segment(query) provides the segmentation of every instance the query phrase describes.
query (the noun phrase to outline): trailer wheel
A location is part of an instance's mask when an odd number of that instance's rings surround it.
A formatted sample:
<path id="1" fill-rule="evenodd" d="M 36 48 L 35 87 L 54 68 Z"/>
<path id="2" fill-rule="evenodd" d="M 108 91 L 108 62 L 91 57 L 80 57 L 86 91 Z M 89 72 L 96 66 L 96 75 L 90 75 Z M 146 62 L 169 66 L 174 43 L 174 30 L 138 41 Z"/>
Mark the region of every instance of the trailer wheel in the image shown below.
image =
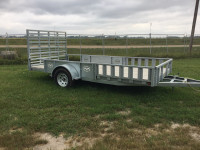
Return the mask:
<path id="1" fill-rule="evenodd" d="M 73 81 L 72 80 L 71 74 L 65 69 L 59 68 L 61 69 L 56 70 L 54 77 L 54 79 L 57 84 L 58 85 L 62 87 L 68 87 L 72 86 Z"/>

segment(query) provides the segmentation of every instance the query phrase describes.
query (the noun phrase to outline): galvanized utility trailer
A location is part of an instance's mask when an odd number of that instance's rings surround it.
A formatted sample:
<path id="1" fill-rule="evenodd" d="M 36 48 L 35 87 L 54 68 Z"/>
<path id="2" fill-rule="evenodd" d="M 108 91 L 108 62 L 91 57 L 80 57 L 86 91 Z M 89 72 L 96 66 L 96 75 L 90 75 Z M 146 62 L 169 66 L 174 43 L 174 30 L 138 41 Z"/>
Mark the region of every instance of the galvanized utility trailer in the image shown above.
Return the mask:
<path id="1" fill-rule="evenodd" d="M 67 36 L 66 32 L 54 31 L 32 30 L 27 30 L 27 39 L 28 61 L 28 66 L 29 70 L 45 72 L 50 74 L 55 80 L 58 85 L 62 87 L 68 87 L 72 85 L 73 81 L 81 79 L 87 81 L 108 84 L 124 86 L 148 86 L 152 87 L 159 86 L 171 86 L 188 87 L 186 86 L 200 87 L 200 81 L 196 80 L 173 76 L 168 76 L 172 71 L 172 58 L 160 58 L 138 57 L 129 57 L 97 55 L 92 55 L 70 54 L 67 53 Z M 76 55 L 80 56 L 80 61 L 70 61 L 69 56 L 72 55 Z"/>

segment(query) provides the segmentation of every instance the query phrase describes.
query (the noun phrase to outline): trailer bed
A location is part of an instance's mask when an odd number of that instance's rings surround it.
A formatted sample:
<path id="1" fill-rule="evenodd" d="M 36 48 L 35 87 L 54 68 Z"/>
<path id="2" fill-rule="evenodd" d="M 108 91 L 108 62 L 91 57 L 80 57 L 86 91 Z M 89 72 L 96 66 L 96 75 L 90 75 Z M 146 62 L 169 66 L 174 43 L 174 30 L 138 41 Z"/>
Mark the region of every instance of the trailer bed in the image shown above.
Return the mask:
<path id="1" fill-rule="evenodd" d="M 67 51 L 67 37 L 66 32 L 53 31 L 33 30 L 27 30 L 27 38 L 28 60 L 28 64 L 29 70 L 33 70 L 38 71 L 49 73 L 53 78 L 57 70 L 61 68 L 68 71 L 72 80 L 77 80 L 82 79 L 82 80 L 100 83 L 116 85 L 133 86 L 149 86 L 153 87 L 158 86 L 177 86 L 185 86 L 189 83 L 191 83 L 190 85 L 200 86 L 200 81 L 189 79 L 177 79 L 176 77 L 172 78 L 169 76 L 172 71 L 172 58 L 163 58 L 141 57 L 110 56 L 103 55 L 68 54 Z M 75 56 L 77 55 L 80 59 L 77 61 L 73 61 L 69 59 L 71 55 Z"/>

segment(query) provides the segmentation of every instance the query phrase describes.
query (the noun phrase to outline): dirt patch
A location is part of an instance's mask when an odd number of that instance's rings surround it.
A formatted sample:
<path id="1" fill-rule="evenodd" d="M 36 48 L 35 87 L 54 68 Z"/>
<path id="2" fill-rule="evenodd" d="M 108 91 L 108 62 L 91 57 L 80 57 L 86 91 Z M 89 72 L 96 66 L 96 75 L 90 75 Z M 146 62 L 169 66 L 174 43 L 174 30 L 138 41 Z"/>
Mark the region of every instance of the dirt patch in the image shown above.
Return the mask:
<path id="1" fill-rule="evenodd" d="M 176 129 L 181 127 L 181 125 L 176 123 L 172 123 L 171 127 L 172 129 Z"/>
<path id="2" fill-rule="evenodd" d="M 105 121 L 101 121 L 100 124 L 101 127 L 103 127 L 103 130 L 106 132 L 112 129 L 114 129 L 114 122 Z"/>
<path id="3" fill-rule="evenodd" d="M 195 131 L 196 129 L 196 131 L 200 130 L 200 128 L 195 126 L 192 126 L 188 124 L 184 124 L 172 123 L 171 128 L 172 129 L 185 128 L 187 128 L 191 131 Z"/>
<path id="4" fill-rule="evenodd" d="M 132 112 L 128 109 L 124 111 L 120 111 L 116 113 L 122 115 L 126 116 L 130 114 Z"/>
<path id="5" fill-rule="evenodd" d="M 157 128 L 161 127 L 163 125 L 161 124 L 155 124 L 154 127 Z"/>
<path id="6" fill-rule="evenodd" d="M 23 129 L 21 128 L 13 128 L 9 130 L 9 132 L 10 134 L 16 132 L 23 132 Z"/>
<path id="7" fill-rule="evenodd" d="M 47 150 L 51 149 L 58 150 L 62 150 L 66 149 L 65 140 L 65 138 L 61 135 L 57 137 L 53 137 L 51 134 L 47 133 L 36 133 L 34 136 L 34 137 L 39 139 L 48 141 L 48 143 L 43 145 L 38 145 L 33 148 L 33 150 Z"/>
<path id="8" fill-rule="evenodd" d="M 99 136 L 97 137 L 92 137 L 94 136 L 88 137 L 82 137 L 75 136 L 68 138 L 65 143 L 66 144 L 66 148 L 69 149 L 79 147 L 92 148 L 92 147 L 97 141 L 102 139 L 103 138 Z"/>
<path id="9" fill-rule="evenodd" d="M 47 150 L 51 149 L 55 150 L 76 149 L 86 149 L 95 148 L 98 143 L 104 143 L 105 139 L 109 139 L 111 141 L 117 141 L 123 144 L 123 140 L 130 142 L 130 146 L 131 144 L 130 138 L 141 140 L 146 140 L 144 141 L 151 139 L 151 137 L 161 137 L 165 138 L 165 134 L 169 140 L 171 136 L 175 136 L 177 138 L 182 138 L 178 136 L 182 131 L 185 131 L 184 135 L 192 136 L 193 142 L 200 142 L 200 131 L 198 127 L 192 126 L 188 124 L 182 124 L 173 123 L 169 126 L 164 125 L 160 124 L 155 124 L 153 128 L 134 128 L 126 129 L 126 131 L 119 131 L 119 133 L 116 132 L 115 123 L 116 122 L 106 121 L 101 121 L 99 126 L 103 129 L 100 132 L 96 133 L 89 131 L 87 135 L 84 137 L 76 135 L 74 136 L 68 137 L 66 140 L 63 135 L 61 135 L 57 137 L 55 137 L 47 133 L 38 133 L 34 135 L 36 137 L 42 140 L 44 140 L 48 141 L 48 143 L 35 146 L 33 149 L 36 150 Z M 161 141 L 154 141 L 155 143 L 159 143 Z M 140 145 L 145 144 L 143 143 L 139 143 Z M 185 129 L 183 130 L 176 130 L 178 129 Z M 167 140 L 166 138 L 166 142 L 170 142 Z M 137 144 L 137 142 L 134 143 Z"/>
<path id="10" fill-rule="evenodd" d="M 171 129 L 175 130 L 173 129 L 183 128 L 181 129 L 187 128 L 189 131 L 189 136 L 191 136 L 193 140 L 195 140 L 199 142 L 200 142 L 200 128 L 193 126 L 192 126 L 188 124 L 184 124 L 172 123 L 171 128 Z"/>
<path id="11" fill-rule="evenodd" d="M 66 140 L 63 135 L 59 135 L 58 137 L 55 137 L 48 133 L 37 133 L 33 136 L 37 138 L 37 139 L 44 140 L 48 141 L 48 143 L 35 146 L 33 149 L 34 150 L 47 150 L 51 149 L 56 150 L 60 150 L 71 149 L 81 147 L 88 148 L 92 148 L 95 143 L 102 140 L 107 136 L 109 136 L 115 138 L 116 140 L 120 138 L 118 137 L 112 133 L 108 132 L 109 131 L 112 129 L 114 129 L 114 122 L 105 121 L 101 121 L 100 123 L 100 127 L 103 129 L 102 132 L 96 133 L 95 134 L 92 132 L 87 134 L 87 137 L 83 137 L 75 135 L 75 136 L 68 137 Z"/>
<path id="12" fill-rule="evenodd" d="M 46 144 L 34 146 L 33 150 L 49 150 L 51 149 L 56 150 L 60 150 L 71 149 L 79 147 L 92 148 L 93 145 L 98 141 L 102 139 L 105 135 L 98 134 L 100 135 L 96 137 L 90 136 L 92 137 L 84 137 L 76 136 L 72 136 L 66 139 L 65 139 L 63 135 L 59 135 L 58 137 L 55 137 L 48 133 L 38 133 L 34 135 L 35 137 L 40 139 L 41 140 L 45 140 L 49 142 Z"/>
<path id="13" fill-rule="evenodd" d="M 196 133 L 192 133 L 191 131 L 190 135 L 193 139 L 199 142 L 200 142 L 200 134 Z"/>
<path id="14" fill-rule="evenodd" d="M 100 119 L 100 115 L 97 115 L 93 118 L 97 119 Z"/>
<path id="15" fill-rule="evenodd" d="M 127 123 L 131 123 L 132 121 L 132 119 L 127 119 L 126 121 Z"/>
<path id="16" fill-rule="evenodd" d="M 155 129 L 151 128 L 147 128 L 145 131 L 145 135 L 148 137 L 155 136 L 161 133 Z"/>
<path id="17" fill-rule="evenodd" d="M 188 128 L 192 130 L 194 130 L 198 129 L 198 127 L 192 126 L 188 124 L 184 124 L 172 123 L 171 127 L 172 129 L 183 128 Z"/>
<path id="18" fill-rule="evenodd" d="M 138 129 L 134 128 L 136 129 L 132 129 L 129 131 L 133 132 L 133 133 L 138 135 L 139 134 L 143 134 L 143 131 L 140 129 Z"/>

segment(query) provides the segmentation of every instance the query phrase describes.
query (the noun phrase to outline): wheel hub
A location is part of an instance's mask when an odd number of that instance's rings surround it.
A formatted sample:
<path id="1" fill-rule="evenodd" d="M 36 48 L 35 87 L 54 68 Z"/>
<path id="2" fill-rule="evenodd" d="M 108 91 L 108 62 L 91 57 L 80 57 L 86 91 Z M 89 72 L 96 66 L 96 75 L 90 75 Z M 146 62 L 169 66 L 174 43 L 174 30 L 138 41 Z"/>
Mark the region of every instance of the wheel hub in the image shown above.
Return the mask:
<path id="1" fill-rule="evenodd" d="M 64 73 L 59 73 L 57 76 L 57 80 L 58 84 L 62 87 L 66 87 L 68 84 L 68 78 L 66 74 Z"/>

